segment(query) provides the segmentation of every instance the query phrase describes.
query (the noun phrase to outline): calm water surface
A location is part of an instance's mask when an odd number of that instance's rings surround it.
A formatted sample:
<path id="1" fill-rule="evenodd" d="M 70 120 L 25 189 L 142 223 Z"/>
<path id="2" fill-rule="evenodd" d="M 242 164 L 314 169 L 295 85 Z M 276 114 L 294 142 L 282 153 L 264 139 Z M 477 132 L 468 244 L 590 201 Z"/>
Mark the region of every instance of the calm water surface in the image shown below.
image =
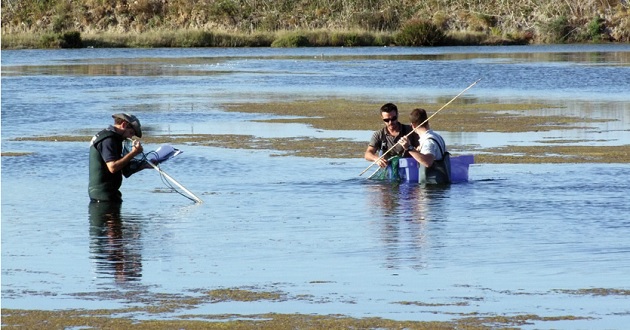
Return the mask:
<path id="1" fill-rule="evenodd" d="M 2 158 L 2 307 L 30 309 L 113 308 L 129 306 L 125 299 L 104 299 L 100 293 L 142 291 L 193 295 L 200 290 L 231 288 L 282 292 L 293 298 L 285 302 L 222 303 L 204 304 L 180 314 L 316 313 L 409 320 L 448 320 L 464 314 L 499 315 L 579 316 L 591 318 L 577 321 L 537 322 L 524 328 L 619 329 L 630 322 L 629 296 L 576 294 L 576 290 L 604 288 L 630 291 L 630 165 L 622 164 L 472 165 L 469 183 L 442 188 L 384 184 L 357 176 L 367 165 L 358 149 L 356 159 L 273 157 L 267 152 L 178 145 L 185 153 L 165 163 L 162 168 L 206 201 L 199 206 L 168 190 L 155 171 L 141 171 L 123 184 L 124 203 L 114 218 L 102 215 L 111 211 L 89 207 L 87 192 L 87 144 L 16 141 L 17 137 L 63 134 L 90 135 L 108 125 L 113 112 L 131 111 L 141 119 L 147 135 L 193 133 L 251 134 L 264 137 L 303 136 L 339 136 L 368 141 L 371 131 L 319 131 L 303 126 L 251 122 L 269 115 L 223 113 L 221 103 L 299 98 L 367 98 L 382 102 L 415 100 L 443 103 L 480 77 L 484 80 L 465 95 L 466 102 L 548 102 L 562 107 L 540 111 L 564 115 L 617 119 L 584 129 L 521 134 L 443 132 L 449 143 L 486 145 L 541 145 L 549 138 L 581 140 L 573 144 L 628 145 L 630 141 L 630 45 L 465 48 L 249 49 L 202 49 L 2 51 L 2 152 L 33 152 L 27 156 Z M 137 317 L 175 318 L 178 313 Z M 159 147 L 145 144 L 146 151 Z"/>

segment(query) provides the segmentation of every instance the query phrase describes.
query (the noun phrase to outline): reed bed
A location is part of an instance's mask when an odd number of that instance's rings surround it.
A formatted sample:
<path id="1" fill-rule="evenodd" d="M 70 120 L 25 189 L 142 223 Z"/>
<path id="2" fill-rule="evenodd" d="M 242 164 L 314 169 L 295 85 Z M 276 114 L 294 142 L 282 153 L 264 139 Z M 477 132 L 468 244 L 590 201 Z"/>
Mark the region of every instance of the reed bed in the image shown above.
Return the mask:
<path id="1" fill-rule="evenodd" d="M 515 1 L 495 0 L 471 2 L 464 0 L 431 0 L 419 2 L 404 1 L 336 0 L 295 1 L 277 0 L 133 0 L 90 0 L 74 2 L 60 0 L 40 1 L 2 0 L 2 48 L 140 47 L 243 47 L 372 46 L 390 45 L 411 46 L 601 42 L 630 42 L 630 4 L 622 0 L 593 0 L 551 1 L 535 0 Z"/>

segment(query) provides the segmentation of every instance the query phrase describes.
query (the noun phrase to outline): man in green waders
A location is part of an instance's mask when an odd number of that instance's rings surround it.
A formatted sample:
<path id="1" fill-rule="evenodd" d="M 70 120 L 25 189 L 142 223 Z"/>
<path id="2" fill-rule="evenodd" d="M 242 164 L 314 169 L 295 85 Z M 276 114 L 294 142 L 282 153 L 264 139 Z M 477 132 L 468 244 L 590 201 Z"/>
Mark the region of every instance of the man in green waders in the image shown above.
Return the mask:
<path id="1" fill-rule="evenodd" d="M 112 116 L 114 119 L 114 124 L 96 134 L 92 139 L 90 147 L 89 158 L 89 183 L 88 192 L 92 203 L 97 202 L 101 203 L 105 202 L 118 203 L 122 202 L 122 195 L 119 190 L 121 186 L 123 178 L 123 173 L 127 177 L 139 170 L 146 168 L 138 164 L 134 157 L 142 152 L 143 148 L 139 141 L 134 141 L 130 151 L 124 149 L 124 141 L 134 136 L 142 137 L 141 125 L 138 119 L 133 115 L 122 113 L 117 113 Z"/>

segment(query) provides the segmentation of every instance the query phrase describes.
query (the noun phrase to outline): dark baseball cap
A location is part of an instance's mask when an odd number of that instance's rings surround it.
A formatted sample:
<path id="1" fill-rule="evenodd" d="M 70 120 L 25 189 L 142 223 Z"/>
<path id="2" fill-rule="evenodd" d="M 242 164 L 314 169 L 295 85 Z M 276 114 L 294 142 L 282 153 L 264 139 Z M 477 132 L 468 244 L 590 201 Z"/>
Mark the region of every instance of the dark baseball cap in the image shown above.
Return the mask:
<path id="1" fill-rule="evenodd" d="M 113 118 L 117 118 L 122 119 L 130 123 L 134 130 L 136 134 L 135 134 L 138 138 L 142 138 L 142 133 L 140 121 L 138 120 L 136 116 L 130 114 L 124 113 L 119 113 L 112 115 Z"/>

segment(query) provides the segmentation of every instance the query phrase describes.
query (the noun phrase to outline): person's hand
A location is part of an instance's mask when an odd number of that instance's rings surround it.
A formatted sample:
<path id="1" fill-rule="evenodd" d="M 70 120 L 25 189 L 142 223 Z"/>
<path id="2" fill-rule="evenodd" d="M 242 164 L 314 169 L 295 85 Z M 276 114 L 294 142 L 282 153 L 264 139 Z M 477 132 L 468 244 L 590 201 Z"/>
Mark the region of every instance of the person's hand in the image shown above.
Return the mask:
<path id="1" fill-rule="evenodd" d="M 132 144 L 132 152 L 137 155 L 143 152 L 143 147 L 140 142 L 141 141 L 135 140 L 134 140 Z"/>
<path id="2" fill-rule="evenodd" d="M 410 145 L 408 140 L 406 136 L 400 139 L 398 143 L 406 150 L 408 149 L 409 145 Z"/>
<path id="3" fill-rule="evenodd" d="M 377 160 L 377 164 L 382 168 L 383 168 L 387 167 L 388 163 L 388 161 L 383 157 L 382 157 Z"/>

